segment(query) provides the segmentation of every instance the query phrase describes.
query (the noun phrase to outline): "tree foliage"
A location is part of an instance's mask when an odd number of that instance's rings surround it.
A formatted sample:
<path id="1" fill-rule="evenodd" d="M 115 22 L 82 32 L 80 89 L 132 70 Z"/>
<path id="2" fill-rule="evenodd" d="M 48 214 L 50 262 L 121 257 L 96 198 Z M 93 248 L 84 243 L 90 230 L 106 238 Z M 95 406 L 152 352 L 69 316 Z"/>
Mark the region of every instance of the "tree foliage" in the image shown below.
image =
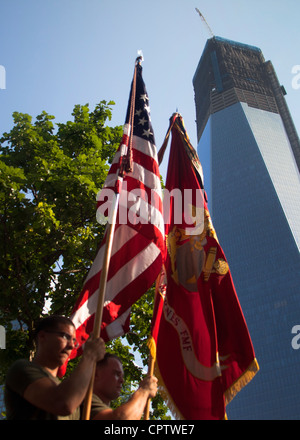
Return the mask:
<path id="1" fill-rule="evenodd" d="M 43 111 L 34 122 L 29 114 L 13 113 L 14 125 L 10 132 L 3 134 L 0 143 L 0 247 L 1 251 L 0 266 L 1 291 L 0 298 L 0 324 L 6 328 L 6 350 L 0 350 L 0 383 L 3 383 L 5 373 L 11 362 L 20 357 L 28 358 L 32 347 L 32 334 L 36 320 L 45 312 L 45 304 L 50 305 L 49 313 L 69 315 L 82 287 L 83 282 L 92 263 L 104 232 L 104 226 L 97 223 L 95 215 L 96 195 L 103 184 L 122 135 L 122 126 L 109 127 L 106 122 L 111 120 L 113 102 L 102 101 L 91 112 L 88 105 L 75 105 L 70 122 L 53 124 L 54 117 Z M 115 340 L 108 344 L 108 349 L 115 352 L 123 359 L 127 380 L 125 390 L 131 391 L 131 382 L 136 383 L 141 379 L 142 367 L 134 367 L 132 349 L 141 351 L 142 360 L 146 365 L 148 353 L 146 346 L 152 313 L 153 295 L 151 291 L 133 307 L 132 332 L 127 336 L 128 346 L 125 340 Z M 165 411 L 158 396 L 156 408 L 153 412 L 153 418 L 164 417 Z"/>

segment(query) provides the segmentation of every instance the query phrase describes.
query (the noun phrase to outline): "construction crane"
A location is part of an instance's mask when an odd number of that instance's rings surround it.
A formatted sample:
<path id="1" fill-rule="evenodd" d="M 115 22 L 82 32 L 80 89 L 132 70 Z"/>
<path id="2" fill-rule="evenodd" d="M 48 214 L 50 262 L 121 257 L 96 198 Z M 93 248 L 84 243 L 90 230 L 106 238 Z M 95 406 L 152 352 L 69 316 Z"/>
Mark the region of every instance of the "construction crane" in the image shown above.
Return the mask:
<path id="1" fill-rule="evenodd" d="M 213 36 L 214 38 L 214 35 L 210 27 L 205 19 L 205 18 L 202 14 L 198 8 L 195 8 L 198 13 L 200 16 L 200 17 L 207 27 L 208 30 L 212 38 Z"/>

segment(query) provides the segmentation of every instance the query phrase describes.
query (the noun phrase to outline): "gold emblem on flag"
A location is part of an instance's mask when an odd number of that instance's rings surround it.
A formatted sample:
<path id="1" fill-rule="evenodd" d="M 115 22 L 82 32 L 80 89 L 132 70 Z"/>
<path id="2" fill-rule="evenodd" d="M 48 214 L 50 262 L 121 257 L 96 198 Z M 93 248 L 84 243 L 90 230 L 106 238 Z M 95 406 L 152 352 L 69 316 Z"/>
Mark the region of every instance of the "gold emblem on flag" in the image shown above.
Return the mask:
<path id="1" fill-rule="evenodd" d="M 226 275 L 229 270 L 229 266 L 227 262 L 223 259 L 219 259 L 215 262 L 214 266 L 215 272 L 220 275 Z"/>
<path id="2" fill-rule="evenodd" d="M 216 261 L 216 257 L 217 247 L 211 247 L 206 254 L 203 247 L 207 244 L 206 236 L 213 237 L 217 242 L 218 240 L 210 218 L 209 212 L 205 209 L 204 214 L 204 224 L 203 231 L 197 235 L 188 235 L 186 230 L 175 225 L 166 238 L 167 249 L 170 257 L 171 262 L 172 276 L 176 284 L 180 284 L 188 290 L 194 292 L 197 288 L 197 280 L 203 271 L 205 280 L 207 282 L 212 272 L 221 275 L 226 275 L 229 269 L 227 262 L 221 258 Z"/>

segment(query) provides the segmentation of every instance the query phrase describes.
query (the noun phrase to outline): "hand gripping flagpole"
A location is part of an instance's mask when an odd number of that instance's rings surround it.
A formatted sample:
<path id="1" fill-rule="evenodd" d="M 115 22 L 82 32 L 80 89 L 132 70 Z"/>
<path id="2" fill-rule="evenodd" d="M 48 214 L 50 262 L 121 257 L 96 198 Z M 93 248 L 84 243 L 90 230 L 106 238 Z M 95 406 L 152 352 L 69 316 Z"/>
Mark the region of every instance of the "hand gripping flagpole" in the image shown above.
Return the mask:
<path id="1" fill-rule="evenodd" d="M 111 212 L 111 217 L 108 223 L 106 238 L 105 250 L 103 262 L 100 279 L 99 288 L 98 300 L 93 330 L 93 337 L 100 337 L 104 302 L 110 260 L 112 247 L 117 216 L 121 185 L 120 184 L 123 179 L 124 173 L 132 171 L 132 146 L 133 126 L 133 122 L 135 110 L 136 78 L 137 65 L 141 62 L 142 58 L 140 55 L 136 60 L 135 65 L 130 102 L 129 127 L 130 133 L 128 133 L 129 139 L 128 144 L 127 155 L 122 156 L 121 160 L 118 183 L 116 186 L 115 198 L 114 196 Z M 92 397 L 93 391 L 96 367 L 96 362 L 94 365 L 89 387 L 87 391 L 84 403 L 82 418 L 84 420 L 89 420 L 90 418 Z"/>

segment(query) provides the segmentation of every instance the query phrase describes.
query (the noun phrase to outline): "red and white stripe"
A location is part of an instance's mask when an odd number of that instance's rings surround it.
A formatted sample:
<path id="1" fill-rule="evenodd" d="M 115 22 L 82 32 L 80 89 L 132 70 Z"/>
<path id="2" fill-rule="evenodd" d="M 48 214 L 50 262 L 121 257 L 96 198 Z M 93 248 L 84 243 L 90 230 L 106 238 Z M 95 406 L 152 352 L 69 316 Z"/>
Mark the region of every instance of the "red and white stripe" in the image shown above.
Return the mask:
<path id="1" fill-rule="evenodd" d="M 162 207 L 162 199 L 159 169 L 155 145 L 141 137 L 133 136 L 132 145 L 132 171 L 121 178 L 119 172 L 122 156 L 127 153 L 129 126 L 126 124 L 122 142 L 116 154 L 106 180 L 102 191 L 108 188 L 115 189 L 118 184 L 120 194 L 117 221 L 115 229 L 107 281 L 101 330 L 101 336 L 106 340 L 110 340 L 122 335 L 128 331 L 129 327 L 130 308 L 151 286 L 161 270 L 164 247 L 164 225 Z M 71 317 L 76 327 L 78 341 L 82 344 L 93 329 L 94 317 L 97 308 L 99 285 L 105 246 L 105 236 L 87 277 L 82 290 Z M 139 196 L 138 203 L 132 203 L 132 195 L 135 190 Z M 148 218 L 141 218 L 141 212 L 148 214 Z M 98 208 L 101 207 L 101 194 L 98 198 Z M 135 210 L 136 206 L 140 208 L 140 213 Z M 125 225 L 123 220 L 127 217 Z"/>

